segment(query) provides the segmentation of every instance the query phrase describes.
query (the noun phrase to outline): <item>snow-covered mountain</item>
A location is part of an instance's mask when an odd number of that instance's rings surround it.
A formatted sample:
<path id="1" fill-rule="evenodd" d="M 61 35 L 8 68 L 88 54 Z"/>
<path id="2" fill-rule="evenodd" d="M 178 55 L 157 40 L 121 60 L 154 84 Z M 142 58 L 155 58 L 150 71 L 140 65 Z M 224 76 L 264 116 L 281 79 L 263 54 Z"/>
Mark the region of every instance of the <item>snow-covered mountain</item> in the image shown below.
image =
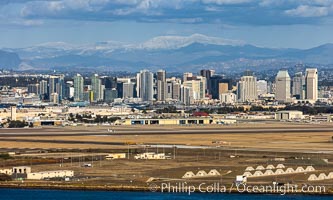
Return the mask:
<path id="1" fill-rule="evenodd" d="M 137 48 L 142 49 L 146 49 L 150 50 L 155 49 L 177 49 L 188 46 L 195 43 L 205 44 L 220 45 L 227 45 L 236 46 L 243 45 L 246 43 L 241 41 L 235 40 L 226 39 L 215 37 L 210 37 L 200 34 L 194 34 L 187 37 L 185 36 L 162 36 L 153 38 L 143 43 L 138 45 Z"/>
<path id="2" fill-rule="evenodd" d="M 63 42 L 52 42 L 40 44 L 30 47 L 13 50 L 19 53 L 21 57 L 25 59 L 36 58 L 43 58 L 59 56 L 66 54 L 86 55 L 90 55 L 99 54 L 106 56 L 110 56 L 111 53 L 117 50 L 120 51 L 152 50 L 166 50 L 177 49 L 188 46 L 195 43 L 203 44 L 220 45 L 232 45 L 230 46 L 244 45 L 245 43 L 241 41 L 220 38 L 214 37 L 210 37 L 200 34 L 195 34 L 188 36 L 163 36 L 155 37 L 149 40 L 142 43 L 135 44 L 131 44 L 122 42 L 112 41 L 107 41 L 99 42 L 92 44 L 80 45 L 76 45 Z"/>
<path id="3" fill-rule="evenodd" d="M 77 45 L 61 42 L 53 42 L 36 45 L 31 47 L 14 49 L 4 49 L 4 51 L 19 55 L 20 59 L 23 64 L 19 65 L 23 69 L 32 68 L 41 69 L 62 68 L 74 70 L 78 68 L 110 70 L 136 70 L 144 68 L 164 68 L 176 71 L 185 70 L 192 67 L 212 66 L 217 70 L 230 69 L 230 68 L 242 70 L 242 67 L 252 66 L 256 67 L 277 67 L 299 62 L 313 64 L 333 64 L 333 44 L 327 44 L 307 50 L 293 49 L 280 49 L 259 47 L 240 41 L 207 36 L 199 34 L 195 34 L 188 36 L 162 36 L 156 37 L 141 43 L 126 43 L 114 41 L 97 42 L 93 44 Z"/>

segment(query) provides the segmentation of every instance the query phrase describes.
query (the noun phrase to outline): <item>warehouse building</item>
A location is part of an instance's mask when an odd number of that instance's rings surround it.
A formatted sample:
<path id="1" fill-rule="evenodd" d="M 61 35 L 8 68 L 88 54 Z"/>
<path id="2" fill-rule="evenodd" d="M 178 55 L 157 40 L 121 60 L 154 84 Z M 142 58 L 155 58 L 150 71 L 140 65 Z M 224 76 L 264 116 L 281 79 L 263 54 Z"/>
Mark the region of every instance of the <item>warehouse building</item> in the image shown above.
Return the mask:
<path id="1" fill-rule="evenodd" d="M 275 113 L 275 119 L 278 120 L 292 120 L 297 119 L 299 120 L 304 118 L 303 112 L 299 111 L 296 111 L 287 110 L 283 111 L 279 111 Z"/>
<path id="2" fill-rule="evenodd" d="M 70 170 L 58 170 L 56 171 L 46 171 L 40 172 L 28 173 L 27 175 L 27 179 L 35 180 L 39 180 L 55 178 L 69 178 L 74 176 L 74 171 Z"/>
<path id="3" fill-rule="evenodd" d="M 31 167 L 23 166 L 19 166 L 17 167 L 13 167 L 12 170 L 13 174 L 27 174 L 31 172 Z"/>
<path id="4" fill-rule="evenodd" d="M 124 120 L 123 125 L 207 125 L 213 123 L 213 120 L 209 118 L 177 118 L 173 119 L 128 119 Z"/>
<path id="5" fill-rule="evenodd" d="M 12 169 L 0 169 L 0 174 L 12 175 Z"/>
<path id="6" fill-rule="evenodd" d="M 126 157 L 126 153 L 111 153 L 113 154 L 109 154 L 104 158 L 107 160 L 121 159 L 125 159 Z"/>

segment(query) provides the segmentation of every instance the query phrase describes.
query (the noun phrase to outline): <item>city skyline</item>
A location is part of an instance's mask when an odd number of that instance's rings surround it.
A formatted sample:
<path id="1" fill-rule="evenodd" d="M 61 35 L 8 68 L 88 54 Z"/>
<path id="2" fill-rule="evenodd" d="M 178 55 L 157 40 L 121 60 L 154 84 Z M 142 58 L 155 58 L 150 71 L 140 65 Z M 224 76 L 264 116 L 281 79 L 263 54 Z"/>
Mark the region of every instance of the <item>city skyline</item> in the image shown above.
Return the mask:
<path id="1" fill-rule="evenodd" d="M 318 72 L 317 68 L 306 68 L 304 77 L 301 69 L 290 77 L 287 69 L 278 70 L 274 80 L 270 80 L 262 77 L 258 78 L 252 71 L 246 70 L 241 77 L 234 76 L 226 78 L 223 74 L 216 74 L 214 70 L 208 69 L 202 69 L 196 73 L 190 72 L 186 72 L 182 75 L 174 76 L 169 76 L 167 72 L 163 69 L 155 71 L 143 70 L 132 76 L 108 76 L 95 74 L 82 76 L 78 73 L 72 77 L 61 74 L 48 74 L 46 81 L 42 78 L 32 79 L 25 92 L 24 87 L 20 88 L 20 93 L 22 98 L 16 98 L 6 97 L 1 102 L 21 101 L 26 102 L 23 98 L 31 98 L 34 104 L 45 103 L 65 105 L 72 102 L 85 102 L 94 105 L 106 103 L 110 105 L 122 103 L 135 102 L 140 104 L 151 103 L 155 102 L 161 104 L 173 102 L 177 104 L 194 105 L 204 102 L 209 102 L 216 105 L 223 104 L 234 105 L 260 102 L 259 103 L 270 105 L 294 103 L 309 103 L 313 104 L 326 101 L 323 93 L 328 92 L 326 97 L 330 97 L 328 89 L 322 86 L 318 87 Z M 15 90 L 16 84 L 11 82 L 10 86 Z"/>
<path id="2" fill-rule="evenodd" d="M 330 198 L 333 194 L 333 116 L 333 0 L 0 0 L 0 189 L 1 199 L 16 200 L 24 198 L 28 200 L 51 199 L 57 200 L 106 199 L 243 199 L 323 199 Z"/>
<path id="3" fill-rule="evenodd" d="M 196 0 L 186 1 L 182 0 L 162 1 L 139 0 L 121 1 L 99 0 L 84 0 L 80 1 L 66 0 L 43 1 L 29 0 L 15 0 L 13 1 L 1 1 L 0 6 L 0 30 L 2 34 L 0 41 L 0 48 L 11 48 L 26 47 L 49 42 L 64 42 L 76 45 L 82 45 L 105 41 L 118 41 L 137 44 L 158 36 L 187 36 L 195 34 L 201 34 L 209 36 L 239 41 L 259 46 L 282 48 L 299 48 L 303 49 L 317 46 L 327 43 L 333 43 L 332 32 L 332 21 L 333 1 L 328 0 L 316 1 L 296 1 L 290 0 L 282 1 L 260 0 L 239 0 L 235 1 L 223 0 Z"/>

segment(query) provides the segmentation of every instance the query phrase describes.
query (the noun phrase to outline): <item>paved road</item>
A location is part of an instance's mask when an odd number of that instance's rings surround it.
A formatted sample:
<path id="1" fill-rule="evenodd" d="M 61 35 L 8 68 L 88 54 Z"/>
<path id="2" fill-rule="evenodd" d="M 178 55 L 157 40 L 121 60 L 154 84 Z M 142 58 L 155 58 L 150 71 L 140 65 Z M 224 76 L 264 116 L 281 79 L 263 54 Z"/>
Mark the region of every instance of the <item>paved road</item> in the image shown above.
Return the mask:
<path id="1" fill-rule="evenodd" d="M 106 135 L 157 135 L 188 134 L 228 134 L 232 133 L 236 134 L 238 133 L 242 134 L 247 133 L 264 133 L 268 134 L 272 133 L 276 134 L 277 133 L 302 133 L 307 132 L 305 133 L 318 132 L 333 132 L 333 128 L 329 127 L 320 127 L 310 128 L 304 127 L 306 128 L 250 128 L 246 129 L 242 128 L 229 129 L 205 129 L 201 128 L 197 129 L 175 129 L 165 130 L 167 129 L 159 130 L 118 130 L 114 133 L 108 132 L 107 129 L 103 130 L 99 130 L 95 132 L 81 132 L 77 131 L 65 132 L 61 130 L 58 132 L 34 132 L 32 128 L 32 130 L 27 129 L 26 132 L 14 132 L 8 133 L 4 132 L 0 133 L 0 137 L 4 138 L 7 137 L 19 137 L 44 136 L 48 137 L 49 136 L 83 136 Z"/>

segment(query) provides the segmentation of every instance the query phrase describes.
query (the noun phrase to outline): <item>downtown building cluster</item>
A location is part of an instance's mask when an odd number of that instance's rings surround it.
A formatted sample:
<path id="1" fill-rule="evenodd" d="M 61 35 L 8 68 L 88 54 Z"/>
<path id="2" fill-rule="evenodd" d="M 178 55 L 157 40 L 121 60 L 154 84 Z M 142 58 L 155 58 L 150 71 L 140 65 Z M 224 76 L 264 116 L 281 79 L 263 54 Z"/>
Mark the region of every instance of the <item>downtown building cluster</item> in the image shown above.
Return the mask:
<path id="1" fill-rule="evenodd" d="M 118 78 L 102 77 L 98 78 L 100 81 L 93 81 L 97 75 L 91 78 L 91 85 L 86 87 L 83 83 L 85 78 L 78 74 L 73 79 L 74 90 L 73 91 L 74 101 L 105 102 L 109 103 L 117 101 L 136 102 L 159 102 L 163 103 L 168 102 L 179 102 L 188 105 L 207 99 L 212 98 L 212 94 L 217 100 L 219 97 L 219 84 L 222 83 L 226 85 L 224 87 L 227 92 L 231 85 L 231 81 L 223 78 L 223 76 L 213 76 L 214 71 L 210 70 L 201 70 L 199 75 L 195 75 L 192 73 L 184 73 L 183 78 L 173 77 L 167 78 L 166 70 L 159 70 L 155 73 L 147 70 L 141 70 L 135 77 L 127 78 Z M 107 80 L 111 80 L 111 84 L 108 84 Z M 99 99 L 95 99 L 96 95 L 100 97 Z"/>
<path id="2" fill-rule="evenodd" d="M 309 68 L 304 72 L 298 72 L 291 78 L 287 70 L 280 70 L 277 74 L 274 81 L 260 80 L 250 71 L 246 71 L 239 79 L 233 80 L 222 75 L 216 74 L 214 70 L 203 69 L 197 74 L 190 72 L 185 72 L 182 77 L 168 77 L 165 70 L 159 70 L 155 73 L 148 70 L 142 70 L 134 76 L 128 77 L 120 77 L 100 76 L 96 73 L 89 76 L 84 76 L 77 74 L 72 77 L 67 77 L 63 74 L 53 75 L 48 75 L 37 83 L 27 84 L 27 95 L 35 100 L 30 102 L 42 102 L 52 104 L 64 104 L 71 102 L 92 104 L 111 103 L 174 103 L 186 105 L 205 104 L 229 104 L 227 105 L 267 102 L 282 103 L 315 103 L 318 99 L 318 71 L 314 68 Z M 2 96 L 2 103 L 15 103 L 15 98 L 8 96 Z"/>
<path id="3" fill-rule="evenodd" d="M 256 78 L 251 71 L 246 71 L 237 84 L 237 102 L 241 103 L 248 102 L 255 102 L 261 99 L 273 100 L 277 103 L 285 104 L 286 103 L 309 103 L 314 104 L 318 99 L 318 72 L 316 68 L 307 68 L 304 76 L 303 72 L 297 72 L 294 77 L 291 78 L 287 69 L 279 70 L 275 78 L 275 82 L 269 82 L 265 80 L 257 80 L 257 76 Z"/>

